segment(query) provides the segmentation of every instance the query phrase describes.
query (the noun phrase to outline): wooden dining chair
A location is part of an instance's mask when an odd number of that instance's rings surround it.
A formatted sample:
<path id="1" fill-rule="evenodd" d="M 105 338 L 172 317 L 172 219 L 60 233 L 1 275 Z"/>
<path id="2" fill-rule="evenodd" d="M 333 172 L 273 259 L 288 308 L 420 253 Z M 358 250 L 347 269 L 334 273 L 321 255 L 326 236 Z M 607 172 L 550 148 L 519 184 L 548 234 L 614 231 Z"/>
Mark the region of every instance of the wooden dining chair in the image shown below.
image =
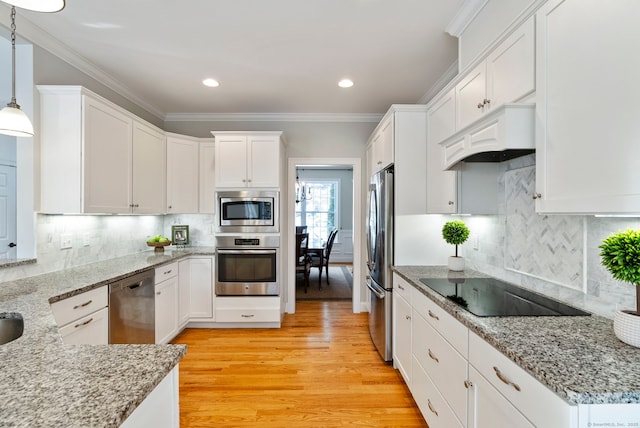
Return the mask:
<path id="1" fill-rule="evenodd" d="M 311 267 L 311 259 L 308 253 L 308 233 L 301 233 L 296 235 L 296 274 L 301 273 L 303 274 L 304 286 L 304 291 L 306 294 L 309 284 L 309 278 Z"/>
<path id="2" fill-rule="evenodd" d="M 319 288 L 321 288 L 321 283 L 322 271 L 324 267 L 326 273 L 327 283 L 329 286 L 329 277 L 328 273 L 329 267 L 329 260 L 334 241 L 338 232 L 338 229 L 333 229 L 329 234 L 326 244 L 323 249 L 322 252 L 311 254 L 311 266 L 319 268 Z"/>

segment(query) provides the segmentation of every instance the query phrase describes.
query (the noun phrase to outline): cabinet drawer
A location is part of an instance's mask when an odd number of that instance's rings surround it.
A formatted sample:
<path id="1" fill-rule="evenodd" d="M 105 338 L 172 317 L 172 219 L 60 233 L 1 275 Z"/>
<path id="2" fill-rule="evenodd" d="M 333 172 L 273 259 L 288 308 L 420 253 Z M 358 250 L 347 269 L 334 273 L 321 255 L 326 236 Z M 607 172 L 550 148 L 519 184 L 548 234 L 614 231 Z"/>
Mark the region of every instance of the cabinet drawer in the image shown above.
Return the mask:
<path id="1" fill-rule="evenodd" d="M 429 377 L 415 358 L 412 359 L 412 371 L 413 375 L 412 388 L 412 393 L 415 401 L 422 413 L 430 428 L 463 428 L 463 427 L 445 401 L 439 393 Z"/>
<path id="2" fill-rule="evenodd" d="M 465 385 L 467 378 L 467 361 L 439 334 L 420 316 L 414 313 L 413 320 L 413 340 L 412 345 L 413 355 L 423 368 L 457 417 L 462 421 L 466 421 L 467 415 L 467 389 Z"/>
<path id="3" fill-rule="evenodd" d="M 466 359 L 468 354 L 468 329 L 460 322 L 417 289 L 412 286 L 412 305 L 415 311 L 420 315 L 439 333 Z"/>
<path id="4" fill-rule="evenodd" d="M 108 306 L 108 299 L 107 286 L 103 286 L 98 288 L 82 293 L 54 303 L 51 306 L 54 317 L 58 326 L 63 326 L 75 320 L 77 320 L 100 309 Z"/>
<path id="5" fill-rule="evenodd" d="M 408 283 L 408 282 L 398 275 L 399 274 L 393 273 L 393 288 L 394 292 L 401 296 L 409 303 L 411 303 L 411 289 L 414 287 Z"/>
<path id="6" fill-rule="evenodd" d="M 178 261 L 173 263 L 166 264 L 159 267 L 155 268 L 155 283 L 157 284 L 168 279 L 175 277 L 178 273 Z"/>
<path id="7" fill-rule="evenodd" d="M 215 299 L 216 313 L 216 322 L 280 322 L 280 302 L 279 297 L 218 297 Z"/>
<path id="8" fill-rule="evenodd" d="M 64 344 L 108 344 L 108 308 L 105 307 L 87 316 L 73 322 L 59 329 Z"/>
<path id="9" fill-rule="evenodd" d="M 481 375 L 489 381 L 497 391 L 505 397 L 536 426 L 548 428 L 564 427 L 571 426 L 571 422 L 577 413 L 577 407 L 570 405 L 508 358 L 472 332 L 469 336 L 469 361 Z"/>

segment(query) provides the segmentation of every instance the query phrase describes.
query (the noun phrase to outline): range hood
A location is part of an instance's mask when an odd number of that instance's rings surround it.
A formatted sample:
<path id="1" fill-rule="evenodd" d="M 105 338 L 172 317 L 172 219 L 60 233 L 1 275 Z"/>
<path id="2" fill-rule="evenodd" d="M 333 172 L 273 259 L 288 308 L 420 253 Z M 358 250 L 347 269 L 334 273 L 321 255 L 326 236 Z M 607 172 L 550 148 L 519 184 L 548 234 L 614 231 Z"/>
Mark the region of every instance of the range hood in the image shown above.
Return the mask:
<path id="1" fill-rule="evenodd" d="M 444 170 L 455 169 L 458 162 L 501 162 L 536 152 L 535 151 L 534 122 L 535 104 L 506 104 L 482 116 L 482 118 L 457 132 L 440 143 L 442 149 L 443 165 Z"/>

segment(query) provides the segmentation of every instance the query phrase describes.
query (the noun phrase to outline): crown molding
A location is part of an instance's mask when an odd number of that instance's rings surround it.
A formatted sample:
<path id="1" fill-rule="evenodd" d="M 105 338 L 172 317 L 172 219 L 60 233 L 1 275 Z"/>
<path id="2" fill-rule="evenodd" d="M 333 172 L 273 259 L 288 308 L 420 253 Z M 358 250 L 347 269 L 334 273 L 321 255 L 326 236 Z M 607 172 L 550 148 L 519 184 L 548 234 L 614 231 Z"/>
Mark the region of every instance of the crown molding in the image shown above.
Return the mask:
<path id="1" fill-rule="evenodd" d="M 170 113 L 165 116 L 165 122 L 191 121 L 192 122 L 357 122 L 376 123 L 382 120 L 383 114 L 353 113 L 265 113 L 192 113 Z"/>
<path id="2" fill-rule="evenodd" d="M 458 74 L 458 62 L 456 59 L 444 73 L 432 86 L 417 102 L 421 104 L 426 104 L 443 90 Z"/>
<path id="3" fill-rule="evenodd" d="M 445 29 L 448 34 L 457 38 L 460 36 L 469 24 L 488 2 L 490 0 L 465 0 L 465 2 Z"/>

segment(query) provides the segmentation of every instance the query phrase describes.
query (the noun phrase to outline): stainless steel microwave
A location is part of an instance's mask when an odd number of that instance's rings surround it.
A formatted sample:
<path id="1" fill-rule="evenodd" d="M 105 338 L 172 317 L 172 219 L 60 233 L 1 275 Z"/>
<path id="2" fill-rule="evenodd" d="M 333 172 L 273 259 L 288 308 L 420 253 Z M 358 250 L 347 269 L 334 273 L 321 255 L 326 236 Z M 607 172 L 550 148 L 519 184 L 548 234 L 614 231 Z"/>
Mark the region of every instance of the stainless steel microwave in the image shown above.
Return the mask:
<path id="1" fill-rule="evenodd" d="M 223 233 L 227 232 L 238 233 L 275 233 L 279 232 L 279 192 L 275 191 L 244 191 L 221 191 L 216 193 L 217 207 L 217 232 Z"/>

